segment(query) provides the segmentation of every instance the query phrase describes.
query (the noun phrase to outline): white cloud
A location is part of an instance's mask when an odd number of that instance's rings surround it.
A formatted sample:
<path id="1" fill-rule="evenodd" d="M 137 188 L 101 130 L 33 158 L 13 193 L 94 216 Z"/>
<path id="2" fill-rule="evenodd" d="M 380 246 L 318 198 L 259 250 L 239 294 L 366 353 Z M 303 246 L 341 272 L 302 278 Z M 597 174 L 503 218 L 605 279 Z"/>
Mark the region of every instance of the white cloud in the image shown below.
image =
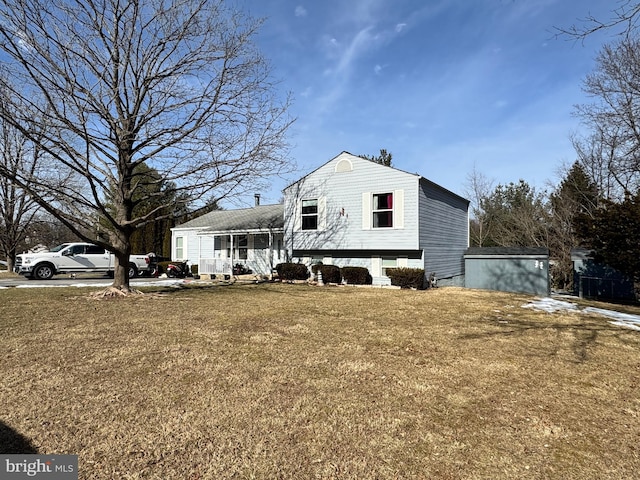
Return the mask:
<path id="1" fill-rule="evenodd" d="M 365 51 L 370 47 L 372 38 L 370 33 L 371 27 L 367 27 L 367 28 L 360 30 L 348 46 L 343 52 L 341 56 L 336 69 L 338 73 L 344 73 L 350 71 L 352 65 L 361 55 Z"/>
<path id="2" fill-rule="evenodd" d="M 400 23 L 396 25 L 395 30 L 398 34 L 399 33 L 408 25 L 405 23 Z"/>
<path id="3" fill-rule="evenodd" d="M 380 75 L 383 68 L 381 65 L 377 64 L 374 67 L 374 72 L 376 75 Z"/>
<path id="4" fill-rule="evenodd" d="M 295 11 L 295 16 L 298 17 L 303 17 L 307 16 L 307 11 L 304 7 L 299 5 L 300 6 L 296 6 Z"/>

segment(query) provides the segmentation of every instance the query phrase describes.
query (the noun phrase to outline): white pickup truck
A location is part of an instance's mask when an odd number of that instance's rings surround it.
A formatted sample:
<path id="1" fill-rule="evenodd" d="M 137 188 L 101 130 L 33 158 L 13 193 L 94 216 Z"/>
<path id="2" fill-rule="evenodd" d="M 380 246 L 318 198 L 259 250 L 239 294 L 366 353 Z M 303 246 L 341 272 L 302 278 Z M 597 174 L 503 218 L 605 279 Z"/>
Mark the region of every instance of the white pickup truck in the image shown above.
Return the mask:
<path id="1" fill-rule="evenodd" d="M 115 266 L 115 255 L 99 246 L 88 243 L 65 243 L 49 250 L 32 253 L 17 254 L 14 271 L 27 277 L 42 280 L 48 280 L 56 274 L 86 272 L 101 272 L 113 274 Z M 129 278 L 133 278 L 142 273 L 149 273 L 152 267 L 149 255 L 130 255 Z"/>

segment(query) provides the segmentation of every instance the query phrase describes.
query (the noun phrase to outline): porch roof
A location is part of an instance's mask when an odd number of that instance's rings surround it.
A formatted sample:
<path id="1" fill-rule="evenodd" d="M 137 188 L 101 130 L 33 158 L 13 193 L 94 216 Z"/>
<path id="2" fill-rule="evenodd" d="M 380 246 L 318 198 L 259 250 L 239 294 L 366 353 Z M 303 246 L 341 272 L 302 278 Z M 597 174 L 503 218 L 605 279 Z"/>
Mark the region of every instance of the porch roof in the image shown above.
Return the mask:
<path id="1" fill-rule="evenodd" d="M 243 209 L 229 210 L 215 210 L 176 227 L 177 229 L 186 228 L 194 229 L 192 228 L 202 229 L 201 234 L 227 234 L 260 232 L 273 231 L 284 231 L 284 205 L 280 204 L 275 205 L 261 205 Z"/>

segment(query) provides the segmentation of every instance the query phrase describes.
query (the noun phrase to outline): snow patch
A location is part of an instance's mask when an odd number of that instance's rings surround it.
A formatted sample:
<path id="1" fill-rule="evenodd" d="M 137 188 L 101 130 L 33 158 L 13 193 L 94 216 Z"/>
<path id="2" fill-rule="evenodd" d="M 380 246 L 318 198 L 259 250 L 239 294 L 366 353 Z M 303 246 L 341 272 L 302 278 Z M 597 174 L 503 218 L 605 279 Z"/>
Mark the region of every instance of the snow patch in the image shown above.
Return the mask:
<path id="1" fill-rule="evenodd" d="M 546 298 L 537 298 L 522 306 L 524 308 L 530 308 L 536 310 L 544 311 L 549 313 L 562 312 L 569 312 L 593 314 L 599 315 L 613 320 L 608 323 L 615 325 L 640 331 L 640 315 L 629 314 L 603 309 L 592 307 L 587 307 L 581 310 L 578 308 L 577 304 L 545 297 Z"/>
<path id="2" fill-rule="evenodd" d="M 536 310 L 547 311 L 545 312 L 552 313 L 562 311 L 578 311 L 577 304 L 570 302 L 562 301 L 554 299 L 547 297 L 543 298 L 539 298 L 532 301 L 527 304 L 523 305 L 523 308 L 530 308 Z"/>

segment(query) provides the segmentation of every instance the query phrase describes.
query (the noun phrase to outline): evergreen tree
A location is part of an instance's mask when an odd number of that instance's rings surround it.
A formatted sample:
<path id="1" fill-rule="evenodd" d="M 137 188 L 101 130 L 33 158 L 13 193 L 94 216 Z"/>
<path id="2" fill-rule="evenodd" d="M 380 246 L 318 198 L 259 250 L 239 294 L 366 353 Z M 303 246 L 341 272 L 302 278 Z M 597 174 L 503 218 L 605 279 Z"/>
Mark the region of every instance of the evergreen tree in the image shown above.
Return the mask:
<path id="1" fill-rule="evenodd" d="M 550 196 L 550 201 L 552 213 L 551 222 L 551 233 L 549 237 L 549 247 L 551 254 L 555 261 L 553 272 L 554 287 L 564 289 L 570 289 L 573 281 L 573 267 L 571 259 L 571 249 L 577 246 L 579 242 L 576 234 L 575 223 L 579 215 L 591 216 L 597 205 L 599 195 L 598 188 L 586 172 L 581 163 L 575 162 L 569 170 L 562 181 Z"/>
<path id="2" fill-rule="evenodd" d="M 539 193 L 524 180 L 506 185 L 498 185 L 491 194 L 481 199 L 480 207 L 491 227 L 490 236 L 485 242 L 485 246 L 503 246 L 507 247 L 516 246 L 548 246 L 548 236 L 549 214 L 543 193 Z"/>
<path id="3" fill-rule="evenodd" d="M 636 282 L 640 282 L 640 233 L 640 192 L 633 196 L 629 196 L 621 202 L 602 200 L 599 206 L 590 214 L 583 213 L 578 216 L 576 223 L 578 236 L 582 239 L 584 246 L 594 249 L 596 261 L 603 263 L 618 270 Z"/>
<path id="4" fill-rule="evenodd" d="M 371 161 L 375 163 L 390 167 L 392 164 L 392 154 L 385 149 L 380 149 L 380 156 L 368 155 L 361 155 L 361 157 Z"/>

